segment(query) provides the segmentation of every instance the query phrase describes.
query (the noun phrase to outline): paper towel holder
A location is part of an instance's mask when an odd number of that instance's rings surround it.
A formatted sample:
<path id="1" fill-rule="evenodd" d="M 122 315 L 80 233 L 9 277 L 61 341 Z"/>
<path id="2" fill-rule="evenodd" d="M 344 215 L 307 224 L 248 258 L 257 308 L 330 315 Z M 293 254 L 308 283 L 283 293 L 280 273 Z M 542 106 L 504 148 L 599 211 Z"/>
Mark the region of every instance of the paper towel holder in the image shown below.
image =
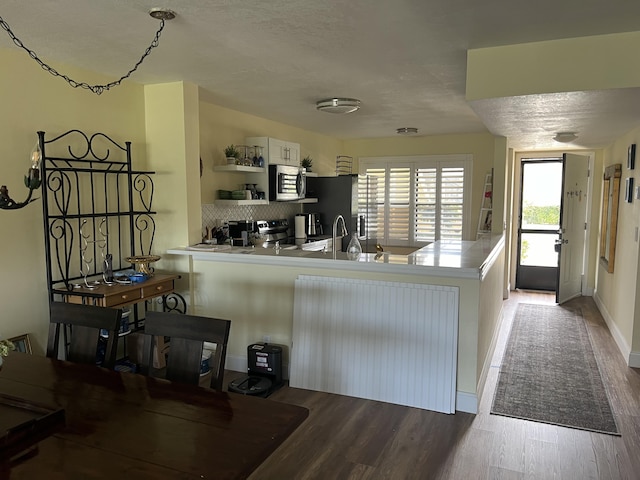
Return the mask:
<path id="1" fill-rule="evenodd" d="M 300 213 L 302 214 L 296 214 L 295 218 L 294 227 L 294 234 L 296 239 L 307 239 L 307 220 L 308 214 Z"/>

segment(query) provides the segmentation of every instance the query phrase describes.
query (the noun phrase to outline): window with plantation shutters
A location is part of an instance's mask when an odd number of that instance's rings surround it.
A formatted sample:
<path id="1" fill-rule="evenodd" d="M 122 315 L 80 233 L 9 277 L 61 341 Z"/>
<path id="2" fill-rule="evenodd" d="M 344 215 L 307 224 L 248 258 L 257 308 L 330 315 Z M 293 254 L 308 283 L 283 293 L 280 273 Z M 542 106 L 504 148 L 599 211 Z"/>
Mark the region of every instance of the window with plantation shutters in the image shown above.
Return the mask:
<path id="1" fill-rule="evenodd" d="M 471 155 L 442 155 L 440 156 L 364 158 L 360 160 L 360 173 L 376 180 L 375 202 L 369 194 L 368 199 L 369 210 L 376 215 L 368 214 L 369 226 L 367 234 L 376 237 L 382 244 L 404 246 L 420 246 L 438 240 L 463 240 L 467 232 L 469 223 L 468 214 L 470 197 L 471 173 Z"/>

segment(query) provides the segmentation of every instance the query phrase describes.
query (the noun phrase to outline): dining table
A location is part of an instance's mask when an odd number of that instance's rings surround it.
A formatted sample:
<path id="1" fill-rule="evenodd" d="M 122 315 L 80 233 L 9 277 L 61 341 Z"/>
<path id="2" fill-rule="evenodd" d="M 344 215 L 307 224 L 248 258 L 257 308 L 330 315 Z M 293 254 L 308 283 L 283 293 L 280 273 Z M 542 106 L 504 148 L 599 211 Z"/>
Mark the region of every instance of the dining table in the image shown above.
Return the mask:
<path id="1" fill-rule="evenodd" d="M 79 364 L 26 353 L 13 352 L 5 357 L 0 372 L 0 417 L 3 431 L 12 423 L 24 422 L 6 404 L 8 399 L 18 399 L 20 404 L 35 406 L 33 416 L 53 419 L 27 449 L 2 461 L 0 478 L 15 479 L 245 479 L 309 416 L 306 408 L 262 398 L 177 383 L 127 372 L 121 372 L 91 365 Z"/>

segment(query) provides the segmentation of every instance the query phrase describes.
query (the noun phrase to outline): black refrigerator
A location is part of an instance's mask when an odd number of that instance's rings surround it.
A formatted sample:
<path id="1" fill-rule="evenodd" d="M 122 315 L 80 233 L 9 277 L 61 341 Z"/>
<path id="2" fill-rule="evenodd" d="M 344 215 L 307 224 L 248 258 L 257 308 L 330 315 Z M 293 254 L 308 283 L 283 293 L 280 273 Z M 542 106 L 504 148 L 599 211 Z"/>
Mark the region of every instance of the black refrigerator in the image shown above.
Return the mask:
<path id="1" fill-rule="evenodd" d="M 364 253 L 376 253 L 377 236 L 374 228 L 377 210 L 376 193 L 377 178 L 363 175 L 352 174 L 327 177 L 307 177 L 306 197 L 319 199 L 317 203 L 304 203 L 304 212 L 319 214 L 324 236 L 332 236 L 333 222 L 337 215 L 342 215 L 345 220 L 349 235 L 343 238 L 342 251 L 345 251 L 352 233 L 357 232 Z"/>

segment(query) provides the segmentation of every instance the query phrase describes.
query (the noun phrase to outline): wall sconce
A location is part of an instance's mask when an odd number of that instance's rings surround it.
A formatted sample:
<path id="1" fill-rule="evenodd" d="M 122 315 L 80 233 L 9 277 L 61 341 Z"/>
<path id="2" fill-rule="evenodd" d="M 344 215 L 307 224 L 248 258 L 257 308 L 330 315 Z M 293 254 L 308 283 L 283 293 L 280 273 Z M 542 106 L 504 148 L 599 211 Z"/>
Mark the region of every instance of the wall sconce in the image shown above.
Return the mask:
<path id="1" fill-rule="evenodd" d="M 33 191 L 39 188 L 41 184 L 40 171 L 40 166 L 42 157 L 42 153 L 38 141 L 33 149 L 30 158 L 31 162 L 31 166 L 24 178 L 25 185 L 29 190 L 27 198 L 22 202 L 15 202 L 9 195 L 8 189 L 5 184 L 0 187 L 0 209 L 20 209 L 35 200 L 31 198 L 33 194 Z"/>

